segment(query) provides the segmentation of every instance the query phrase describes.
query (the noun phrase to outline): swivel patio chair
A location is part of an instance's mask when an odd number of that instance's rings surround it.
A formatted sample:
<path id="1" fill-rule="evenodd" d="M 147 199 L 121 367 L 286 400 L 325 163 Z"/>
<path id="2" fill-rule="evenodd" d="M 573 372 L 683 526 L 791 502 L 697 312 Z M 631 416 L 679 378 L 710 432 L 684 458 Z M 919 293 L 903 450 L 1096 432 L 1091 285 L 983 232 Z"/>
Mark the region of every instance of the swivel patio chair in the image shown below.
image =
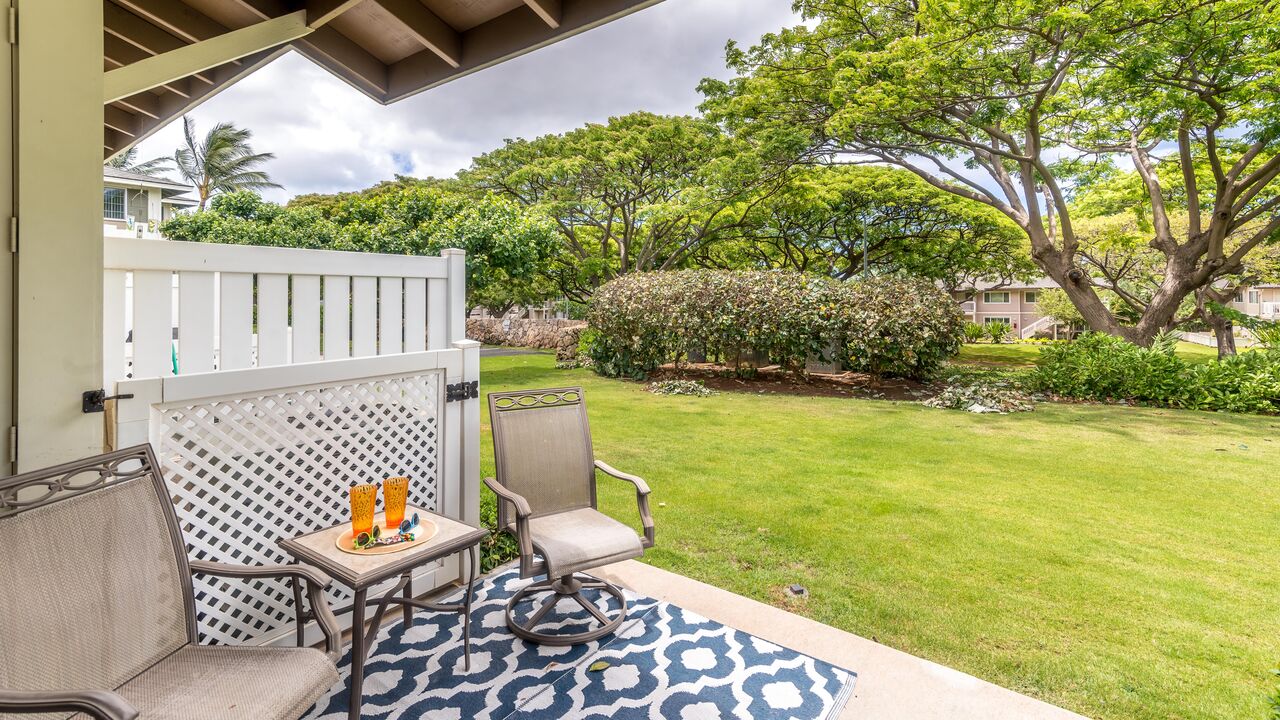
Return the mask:
<path id="1" fill-rule="evenodd" d="M 649 488 L 643 480 L 594 459 L 582 388 L 573 387 L 488 394 L 495 452 L 496 478 L 485 478 L 486 485 L 498 496 L 499 526 L 514 534 L 519 544 L 521 578 L 545 577 L 519 590 L 509 601 L 506 610 L 507 626 L 520 638 L 546 645 L 574 645 L 595 640 L 616 630 L 626 617 L 626 600 L 619 587 L 582 573 L 610 563 L 641 556 L 654 542 L 654 525 L 648 502 Z M 642 540 L 632 528 L 597 511 L 595 470 L 634 484 L 644 533 Z M 586 631 L 557 633 L 537 629 L 564 599 L 571 599 L 588 614 Z M 522 623 L 516 612 L 524 600 L 551 593 Z M 587 593 L 600 592 L 615 599 L 620 609 L 602 611 Z M 560 623 L 575 621 L 571 616 Z"/>
<path id="2" fill-rule="evenodd" d="M 340 630 L 323 594 L 330 578 L 304 565 L 240 566 L 188 560 L 182 535 L 152 448 L 143 445 L 0 480 L 0 718 L 90 717 L 99 720 L 295 720 L 337 682 Z M 327 641 L 326 649 L 198 645 L 192 573 L 238 578 L 292 577 L 306 582 L 309 601 Z"/>

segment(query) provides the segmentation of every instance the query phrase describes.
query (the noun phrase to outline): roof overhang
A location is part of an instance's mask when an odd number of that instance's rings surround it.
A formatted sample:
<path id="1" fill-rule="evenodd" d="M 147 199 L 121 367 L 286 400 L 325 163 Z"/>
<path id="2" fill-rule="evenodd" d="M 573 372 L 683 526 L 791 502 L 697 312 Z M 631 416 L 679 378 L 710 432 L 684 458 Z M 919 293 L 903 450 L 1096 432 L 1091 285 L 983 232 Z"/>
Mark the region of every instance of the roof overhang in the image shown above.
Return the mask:
<path id="1" fill-rule="evenodd" d="M 126 150 L 180 114 L 188 111 L 290 49 L 304 55 L 380 104 L 388 104 L 550 44 L 657 3 L 662 0 L 103 0 L 104 48 L 104 153 L 108 158 Z"/>

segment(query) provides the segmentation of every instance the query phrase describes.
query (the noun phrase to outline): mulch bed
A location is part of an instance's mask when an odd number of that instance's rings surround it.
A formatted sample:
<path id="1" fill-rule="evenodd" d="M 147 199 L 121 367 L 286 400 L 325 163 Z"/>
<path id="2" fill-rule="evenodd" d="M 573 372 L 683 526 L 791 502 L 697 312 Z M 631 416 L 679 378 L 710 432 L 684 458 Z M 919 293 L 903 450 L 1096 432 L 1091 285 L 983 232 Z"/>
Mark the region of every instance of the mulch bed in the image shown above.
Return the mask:
<path id="1" fill-rule="evenodd" d="M 719 391 L 785 395 L 919 401 L 933 396 L 939 388 L 910 380 L 894 378 L 878 378 L 865 373 L 845 372 L 836 374 L 812 373 L 806 382 L 775 366 L 759 368 L 752 378 L 738 378 L 726 366 L 710 363 L 683 364 L 678 368 L 670 364 L 665 365 L 650 375 L 650 380 L 663 380 L 676 379 L 701 381 L 708 387 Z"/>

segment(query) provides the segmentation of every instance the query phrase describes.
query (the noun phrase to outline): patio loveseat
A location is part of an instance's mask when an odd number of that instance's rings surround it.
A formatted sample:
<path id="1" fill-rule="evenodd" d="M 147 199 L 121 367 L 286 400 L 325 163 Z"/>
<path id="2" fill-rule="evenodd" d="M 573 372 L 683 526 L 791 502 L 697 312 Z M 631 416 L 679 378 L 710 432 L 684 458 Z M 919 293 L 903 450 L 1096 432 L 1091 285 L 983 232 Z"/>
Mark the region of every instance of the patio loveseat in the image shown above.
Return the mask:
<path id="1" fill-rule="evenodd" d="M 0 481 L 0 718 L 92 717 L 101 720 L 296 720 L 339 679 L 335 668 L 341 640 L 337 622 L 323 595 L 330 578 L 307 565 L 240 566 L 189 560 L 177 519 L 152 448 L 142 445 Z M 308 648 L 199 646 L 192 583 L 192 573 L 239 578 L 294 577 L 306 583 L 310 606 L 326 639 L 326 652 Z"/>

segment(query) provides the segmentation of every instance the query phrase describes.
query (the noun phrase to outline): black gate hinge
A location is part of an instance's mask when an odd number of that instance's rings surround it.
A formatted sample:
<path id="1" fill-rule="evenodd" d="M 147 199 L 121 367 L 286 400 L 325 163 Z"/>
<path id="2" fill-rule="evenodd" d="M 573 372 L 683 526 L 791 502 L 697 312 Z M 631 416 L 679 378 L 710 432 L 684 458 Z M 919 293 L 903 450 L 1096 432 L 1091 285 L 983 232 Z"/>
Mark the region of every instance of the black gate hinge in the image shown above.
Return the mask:
<path id="1" fill-rule="evenodd" d="M 82 394 L 82 413 L 86 413 L 104 412 L 105 408 L 105 401 L 109 400 L 126 399 L 131 399 L 135 396 L 132 394 L 123 394 L 111 396 L 107 396 L 104 389 L 84 391 Z"/>
<path id="2" fill-rule="evenodd" d="M 447 385 L 447 391 L 446 402 L 464 401 L 471 399 L 476 399 L 479 397 L 478 388 L 478 381 L 465 381 Z"/>

